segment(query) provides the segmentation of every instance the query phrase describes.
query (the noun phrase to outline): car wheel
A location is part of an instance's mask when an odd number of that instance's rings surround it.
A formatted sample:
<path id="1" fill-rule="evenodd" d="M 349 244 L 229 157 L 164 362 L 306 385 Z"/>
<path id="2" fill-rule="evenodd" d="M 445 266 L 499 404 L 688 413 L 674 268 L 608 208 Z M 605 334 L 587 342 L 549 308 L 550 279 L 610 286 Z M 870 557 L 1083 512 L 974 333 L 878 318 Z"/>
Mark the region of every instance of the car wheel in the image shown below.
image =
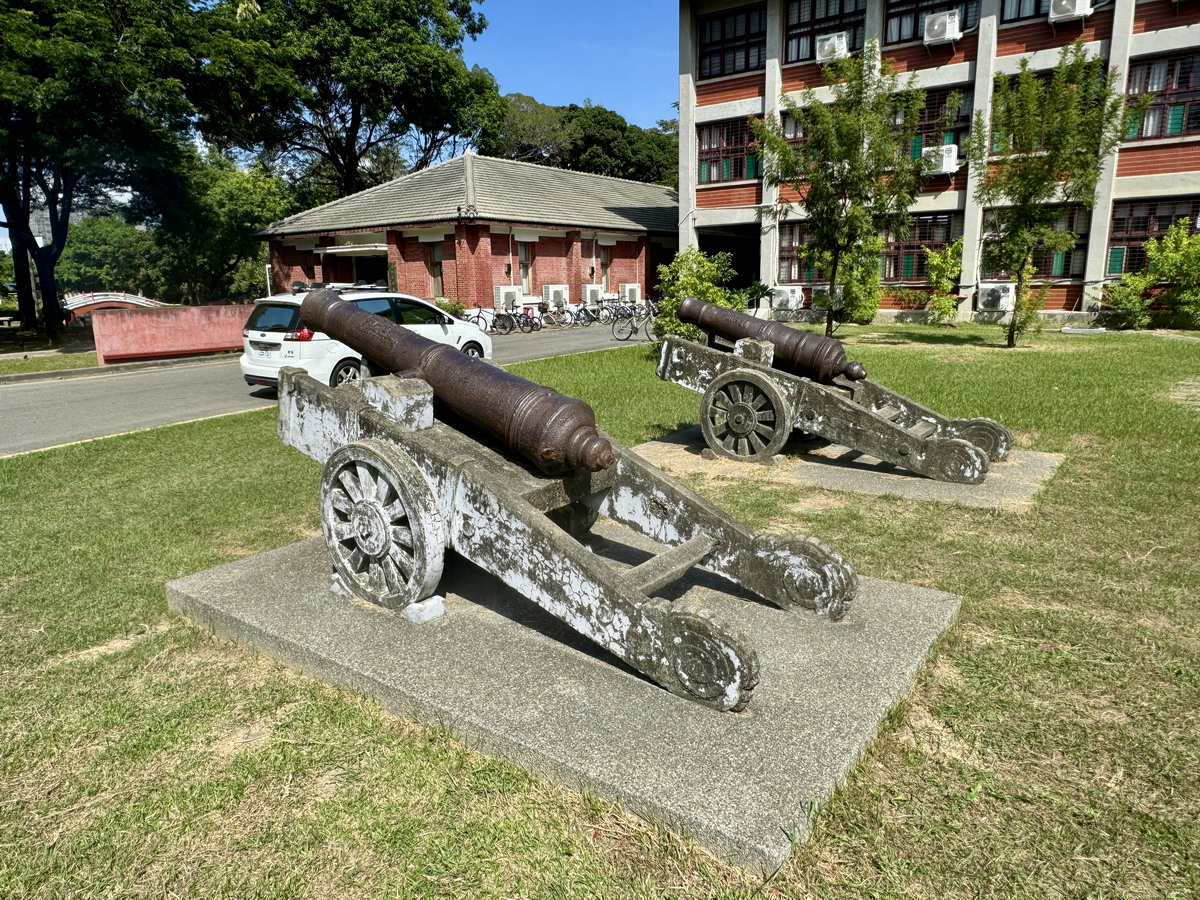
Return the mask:
<path id="1" fill-rule="evenodd" d="M 478 358 L 482 358 L 484 355 L 484 351 L 480 344 L 473 342 L 469 342 L 462 346 L 462 352 L 471 357 Z"/>
<path id="2" fill-rule="evenodd" d="M 360 362 L 353 360 L 343 360 L 336 365 L 331 374 L 330 381 L 330 387 L 336 387 L 341 384 L 358 381 L 360 377 Z"/>

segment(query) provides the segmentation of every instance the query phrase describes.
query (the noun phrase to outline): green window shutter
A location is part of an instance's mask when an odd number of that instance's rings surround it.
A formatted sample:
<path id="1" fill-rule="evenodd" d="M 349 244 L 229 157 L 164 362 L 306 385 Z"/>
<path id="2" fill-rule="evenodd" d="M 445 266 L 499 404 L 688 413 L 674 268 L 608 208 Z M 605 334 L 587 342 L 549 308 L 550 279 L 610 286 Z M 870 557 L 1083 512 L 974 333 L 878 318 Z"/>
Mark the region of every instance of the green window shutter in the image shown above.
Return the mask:
<path id="1" fill-rule="evenodd" d="M 721 180 L 726 181 L 731 180 L 732 166 L 732 159 L 727 157 L 721 160 L 722 166 L 722 175 Z"/>
<path id="2" fill-rule="evenodd" d="M 1125 247 L 1111 247 L 1109 253 L 1107 273 L 1111 275 L 1122 274 L 1126 249 Z"/>
<path id="3" fill-rule="evenodd" d="M 905 253 L 903 259 L 903 277 L 906 279 L 911 279 L 914 274 L 914 255 L 910 253 Z"/>
<path id="4" fill-rule="evenodd" d="M 810 281 L 815 279 L 815 269 L 814 265 L 811 261 L 807 261 L 805 267 L 805 278 Z"/>
<path id="5" fill-rule="evenodd" d="M 1139 133 L 1141 121 L 1141 117 L 1137 115 L 1132 114 L 1128 115 L 1127 126 L 1125 137 L 1126 140 L 1132 140 L 1137 138 Z"/>
<path id="6" fill-rule="evenodd" d="M 706 159 L 699 162 L 699 183 L 707 183 L 710 179 L 710 163 Z"/>
<path id="7" fill-rule="evenodd" d="M 1185 108 L 1185 104 L 1178 104 L 1169 107 L 1166 135 L 1173 136 L 1181 135 L 1183 131 Z"/>
<path id="8" fill-rule="evenodd" d="M 1063 276 L 1065 268 L 1065 251 L 1055 251 L 1052 258 L 1051 271 L 1051 276 Z"/>
<path id="9" fill-rule="evenodd" d="M 916 135 L 911 139 L 910 148 L 910 158 L 915 160 L 921 158 L 923 147 L 923 141 L 922 136 Z"/>
<path id="10" fill-rule="evenodd" d="M 955 135 L 953 131 L 948 131 L 943 133 L 943 146 L 947 146 L 952 145 L 956 143 L 955 139 Z"/>
<path id="11" fill-rule="evenodd" d="M 752 155 L 748 155 L 746 158 L 746 178 L 756 178 L 760 174 L 758 170 L 758 162 L 756 156 Z"/>
<path id="12" fill-rule="evenodd" d="M 999 129 L 994 129 L 992 133 L 991 144 L 991 149 L 992 153 L 1002 153 L 1004 150 L 1004 137 L 1002 131 Z"/>

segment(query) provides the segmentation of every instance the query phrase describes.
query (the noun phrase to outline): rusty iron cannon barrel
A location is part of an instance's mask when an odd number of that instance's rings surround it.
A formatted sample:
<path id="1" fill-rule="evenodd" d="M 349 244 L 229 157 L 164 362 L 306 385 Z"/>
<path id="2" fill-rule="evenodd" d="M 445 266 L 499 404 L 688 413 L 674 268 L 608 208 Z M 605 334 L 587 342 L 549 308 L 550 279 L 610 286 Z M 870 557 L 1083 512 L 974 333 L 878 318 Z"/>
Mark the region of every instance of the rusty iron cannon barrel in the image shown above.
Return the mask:
<path id="1" fill-rule="evenodd" d="M 860 362 L 848 361 L 842 343 L 834 339 L 791 328 L 782 323 L 758 319 L 744 313 L 714 305 L 694 297 L 687 297 L 679 304 L 677 315 L 681 321 L 694 324 L 711 335 L 715 334 L 732 341 L 745 338 L 771 342 L 774 346 L 773 367 L 825 383 L 831 382 L 839 374 L 853 380 L 861 380 L 867 376 Z"/>
<path id="2" fill-rule="evenodd" d="M 526 458 L 547 475 L 562 475 L 578 467 L 599 472 L 615 463 L 615 454 L 609 441 L 597 431 L 594 412 L 586 402 L 564 395 L 466 355 L 450 345 L 437 343 L 343 300 L 334 290 L 324 289 L 310 293 L 301 304 L 303 322 L 353 347 L 375 366 L 392 372 L 413 373 L 423 378 L 446 407 Z"/>

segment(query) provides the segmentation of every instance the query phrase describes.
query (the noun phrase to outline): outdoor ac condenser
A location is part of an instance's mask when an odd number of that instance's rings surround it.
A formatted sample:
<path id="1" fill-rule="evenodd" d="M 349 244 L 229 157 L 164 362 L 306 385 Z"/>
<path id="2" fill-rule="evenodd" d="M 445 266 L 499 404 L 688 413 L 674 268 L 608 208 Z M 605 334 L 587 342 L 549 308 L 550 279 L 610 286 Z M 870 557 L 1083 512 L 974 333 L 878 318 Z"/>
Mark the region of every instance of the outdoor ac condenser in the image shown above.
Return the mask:
<path id="1" fill-rule="evenodd" d="M 641 303 L 641 297 L 640 284 L 634 283 L 629 284 L 619 284 L 619 294 L 621 303 L 627 305 L 635 305 Z"/>
<path id="2" fill-rule="evenodd" d="M 815 58 L 818 63 L 827 62 L 849 56 L 848 34 L 844 31 L 817 36 L 815 50 Z"/>
<path id="3" fill-rule="evenodd" d="M 498 285 L 494 287 L 494 304 L 495 308 L 505 311 L 512 311 L 520 304 L 523 296 L 521 286 Z"/>
<path id="4" fill-rule="evenodd" d="M 1051 0 L 1049 15 L 1049 22 L 1065 21 L 1083 18 L 1092 14 L 1093 10 L 1091 0 Z"/>
<path id="5" fill-rule="evenodd" d="M 1015 307 L 1015 285 L 1010 282 L 979 282 L 977 308 L 982 311 L 1012 311 Z"/>
<path id="6" fill-rule="evenodd" d="M 957 10 L 950 11 L 937 12 L 926 15 L 924 21 L 924 32 L 923 41 L 926 46 L 930 46 L 953 42 L 958 40 L 963 36 L 959 21 L 959 15 Z"/>
<path id="7" fill-rule="evenodd" d="M 583 302 L 586 307 L 597 307 L 603 302 L 604 296 L 604 289 L 602 284 L 585 284 L 582 286 L 583 292 Z"/>
<path id="8" fill-rule="evenodd" d="M 550 307 L 556 309 L 560 309 L 569 303 L 569 285 L 544 285 L 542 291 L 542 301 Z"/>
<path id="9" fill-rule="evenodd" d="M 932 159 L 935 167 L 934 174 L 952 174 L 958 170 L 958 147 L 953 144 L 926 148 L 923 152 L 925 157 Z"/>

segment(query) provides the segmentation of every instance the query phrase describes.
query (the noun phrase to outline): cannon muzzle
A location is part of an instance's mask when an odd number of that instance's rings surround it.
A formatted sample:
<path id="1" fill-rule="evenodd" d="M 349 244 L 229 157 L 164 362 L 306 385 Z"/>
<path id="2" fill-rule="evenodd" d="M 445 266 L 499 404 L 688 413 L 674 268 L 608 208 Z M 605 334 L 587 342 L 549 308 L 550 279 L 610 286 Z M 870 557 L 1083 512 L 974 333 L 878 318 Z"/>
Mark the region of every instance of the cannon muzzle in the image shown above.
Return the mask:
<path id="1" fill-rule="evenodd" d="M 333 290 L 325 289 L 309 293 L 301 305 L 301 316 L 306 324 L 339 340 L 358 351 L 375 366 L 391 372 L 416 373 L 432 387 L 435 396 L 451 411 L 501 441 L 504 445 L 528 459 L 546 475 L 562 475 L 578 467 L 598 472 L 616 462 L 611 443 L 596 430 L 594 411 L 587 403 L 564 395 L 466 355 L 448 345 L 434 342 L 378 315 L 364 311 L 343 299 Z"/>
<path id="2" fill-rule="evenodd" d="M 775 368 L 828 384 L 839 374 L 856 381 L 866 378 L 865 368 L 858 362 L 848 361 L 842 343 L 834 339 L 787 327 L 782 323 L 758 319 L 744 313 L 711 304 L 694 297 L 687 297 L 679 304 L 677 315 L 681 321 L 696 325 L 709 334 L 715 334 L 732 341 L 747 338 L 771 342 L 775 348 L 772 364 Z"/>

